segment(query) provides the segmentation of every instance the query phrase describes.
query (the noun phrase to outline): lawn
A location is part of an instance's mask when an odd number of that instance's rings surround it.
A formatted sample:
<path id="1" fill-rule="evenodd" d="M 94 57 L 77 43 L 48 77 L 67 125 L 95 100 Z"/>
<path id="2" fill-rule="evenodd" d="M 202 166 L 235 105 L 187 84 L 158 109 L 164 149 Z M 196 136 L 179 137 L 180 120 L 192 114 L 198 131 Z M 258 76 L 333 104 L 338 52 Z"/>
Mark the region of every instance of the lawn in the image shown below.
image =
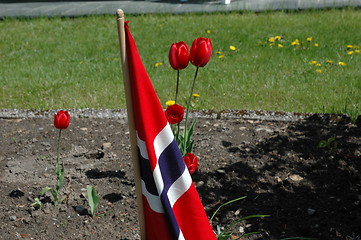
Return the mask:
<path id="1" fill-rule="evenodd" d="M 280 11 L 259 13 L 245 12 L 176 15 L 168 14 L 126 15 L 145 66 L 164 107 L 166 101 L 174 98 L 176 77 L 176 72 L 168 65 L 168 51 L 172 42 L 185 41 L 189 46 L 196 37 L 210 37 L 213 43 L 213 55 L 210 62 L 199 71 L 194 91 L 200 95 L 193 103 L 194 109 L 242 109 L 329 113 L 345 113 L 354 117 L 361 114 L 361 40 L 358 33 L 361 28 L 361 13 L 355 9 L 314 10 L 295 12 Z M 1 95 L 0 108 L 38 109 L 81 108 L 114 109 L 125 108 L 124 90 L 122 80 L 117 33 L 116 17 L 108 15 L 74 18 L 57 18 L 7 19 L 0 21 L 0 70 Z M 180 104 L 186 100 L 195 69 L 192 65 L 180 72 Z"/>

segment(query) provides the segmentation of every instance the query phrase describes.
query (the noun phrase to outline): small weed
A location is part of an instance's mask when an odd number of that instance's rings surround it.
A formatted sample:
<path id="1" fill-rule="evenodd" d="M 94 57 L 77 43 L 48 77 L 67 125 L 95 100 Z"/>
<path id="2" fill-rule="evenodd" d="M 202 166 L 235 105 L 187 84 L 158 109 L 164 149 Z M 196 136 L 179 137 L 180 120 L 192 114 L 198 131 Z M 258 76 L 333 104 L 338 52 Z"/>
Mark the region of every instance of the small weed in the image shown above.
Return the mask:
<path id="1" fill-rule="evenodd" d="M 321 148 L 326 148 L 331 150 L 331 152 L 335 151 L 336 150 L 338 146 L 338 142 L 337 142 L 335 137 L 331 137 L 326 140 L 322 140 L 320 141 L 318 146 Z"/>
<path id="2" fill-rule="evenodd" d="M 30 204 L 37 209 L 41 208 L 42 204 L 42 203 L 39 198 L 35 198 L 34 201 L 34 203 Z"/>
<path id="3" fill-rule="evenodd" d="M 353 234 L 348 236 L 347 235 L 346 240 L 361 240 L 361 236 L 359 235 L 354 234 L 356 233 L 351 233 Z"/>
<path id="4" fill-rule="evenodd" d="M 231 230 L 232 227 L 236 224 L 240 222 L 248 219 L 255 218 L 269 217 L 271 215 L 251 215 L 249 216 L 243 217 L 233 222 L 229 225 L 225 227 L 224 228 L 218 225 L 217 226 L 216 234 L 218 240 L 226 240 L 231 239 L 232 235 L 233 237 L 233 233 Z M 237 201 L 241 200 L 247 197 L 244 196 L 227 202 L 218 207 L 211 217 L 210 220 L 211 223 L 213 219 L 219 210 L 225 206 Z M 236 239 L 239 239 L 246 236 L 258 233 L 259 232 L 253 232 L 249 233 L 246 233 Z"/>

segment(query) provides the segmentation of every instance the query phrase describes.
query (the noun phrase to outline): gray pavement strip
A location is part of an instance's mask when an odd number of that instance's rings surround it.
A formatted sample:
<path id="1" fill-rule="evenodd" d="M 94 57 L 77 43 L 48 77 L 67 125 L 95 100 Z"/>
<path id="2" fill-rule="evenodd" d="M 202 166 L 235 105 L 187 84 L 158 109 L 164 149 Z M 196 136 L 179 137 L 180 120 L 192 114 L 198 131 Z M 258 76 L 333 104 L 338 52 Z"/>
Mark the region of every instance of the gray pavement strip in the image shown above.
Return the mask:
<path id="1" fill-rule="evenodd" d="M 282 112 L 274 111 L 252 110 L 225 110 L 221 111 L 203 110 L 193 111 L 189 114 L 191 118 L 198 117 L 196 118 L 221 119 L 245 119 L 256 120 L 279 121 L 297 121 L 302 120 L 312 115 L 308 113 L 302 113 Z M 99 119 L 114 118 L 114 119 L 125 118 L 127 117 L 127 109 L 92 109 L 88 108 L 86 109 L 70 109 L 68 110 L 72 118 L 95 118 Z M 38 118 L 53 118 L 57 111 L 58 110 L 32 110 L 10 109 L 0 109 L 0 119 L 15 119 Z"/>
<path id="2" fill-rule="evenodd" d="M 101 1 L 55 2 L 42 2 L 8 3 L 0 3 L 0 17 L 34 17 L 43 16 L 47 17 L 56 16 L 78 16 L 104 14 L 115 14 L 116 10 L 120 8 L 127 14 L 162 13 L 181 13 L 196 12 L 243 11 L 241 10 L 250 11 L 283 10 L 283 9 L 294 10 L 298 10 L 314 8 L 338 8 L 347 6 L 354 7 L 361 7 L 361 0 L 231 0 L 231 4 L 222 4 L 223 0 L 191 2 L 180 2 L 151 1 Z"/>

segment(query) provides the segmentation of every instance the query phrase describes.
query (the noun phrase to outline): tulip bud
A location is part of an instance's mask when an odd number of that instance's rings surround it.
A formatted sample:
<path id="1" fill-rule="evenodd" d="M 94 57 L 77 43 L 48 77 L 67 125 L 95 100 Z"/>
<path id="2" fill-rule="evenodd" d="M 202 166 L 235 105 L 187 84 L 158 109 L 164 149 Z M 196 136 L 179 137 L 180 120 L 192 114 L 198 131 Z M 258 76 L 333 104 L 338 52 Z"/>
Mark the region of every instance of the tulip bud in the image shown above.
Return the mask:
<path id="1" fill-rule="evenodd" d="M 209 38 L 205 38 L 199 37 L 193 41 L 192 47 L 191 47 L 189 59 L 192 64 L 197 67 L 204 67 L 208 62 L 209 61 L 212 54 L 212 43 L 210 39 Z"/>
<path id="2" fill-rule="evenodd" d="M 189 62 L 189 58 L 188 47 L 185 42 L 181 41 L 180 42 L 172 44 L 169 51 L 169 62 L 173 69 L 178 70 L 179 70 L 183 69 L 187 67 Z"/>
<path id="3" fill-rule="evenodd" d="M 183 157 L 186 165 L 188 169 L 190 174 L 192 174 L 197 170 L 198 166 L 198 159 L 195 155 L 191 153 L 188 153 Z"/>
<path id="4" fill-rule="evenodd" d="M 65 129 L 69 126 L 70 120 L 70 114 L 66 111 L 60 110 L 54 117 L 54 126 L 58 129 Z"/>
<path id="5" fill-rule="evenodd" d="M 175 124 L 181 122 L 183 118 L 184 114 L 184 108 L 181 106 L 177 104 L 173 104 L 173 105 L 168 106 L 165 112 L 166 117 L 167 119 L 170 124 Z"/>

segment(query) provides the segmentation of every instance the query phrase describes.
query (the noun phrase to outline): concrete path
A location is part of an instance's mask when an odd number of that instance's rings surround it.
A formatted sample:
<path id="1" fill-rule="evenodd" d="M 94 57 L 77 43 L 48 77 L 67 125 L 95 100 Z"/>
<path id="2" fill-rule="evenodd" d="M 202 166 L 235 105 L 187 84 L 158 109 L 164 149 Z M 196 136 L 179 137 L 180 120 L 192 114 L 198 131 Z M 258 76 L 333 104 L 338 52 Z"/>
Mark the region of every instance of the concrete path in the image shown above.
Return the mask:
<path id="1" fill-rule="evenodd" d="M 151 0 L 143 1 L 138 0 L 132 1 L 88 1 L 66 2 L 43 2 L 5 3 L 0 0 L 0 18 L 9 17 L 33 17 L 44 16 L 48 17 L 55 16 L 69 16 L 67 17 L 100 14 L 115 14 L 116 10 L 120 8 L 127 14 L 162 13 L 186 13 L 191 12 L 240 11 L 244 10 L 253 11 L 259 11 L 289 9 L 292 10 L 314 8 L 337 8 L 346 6 L 361 7 L 361 0 L 231 0 L 231 4 L 224 4 L 222 0 L 203 1 L 193 2 L 179 2 L 155 1 Z"/>

